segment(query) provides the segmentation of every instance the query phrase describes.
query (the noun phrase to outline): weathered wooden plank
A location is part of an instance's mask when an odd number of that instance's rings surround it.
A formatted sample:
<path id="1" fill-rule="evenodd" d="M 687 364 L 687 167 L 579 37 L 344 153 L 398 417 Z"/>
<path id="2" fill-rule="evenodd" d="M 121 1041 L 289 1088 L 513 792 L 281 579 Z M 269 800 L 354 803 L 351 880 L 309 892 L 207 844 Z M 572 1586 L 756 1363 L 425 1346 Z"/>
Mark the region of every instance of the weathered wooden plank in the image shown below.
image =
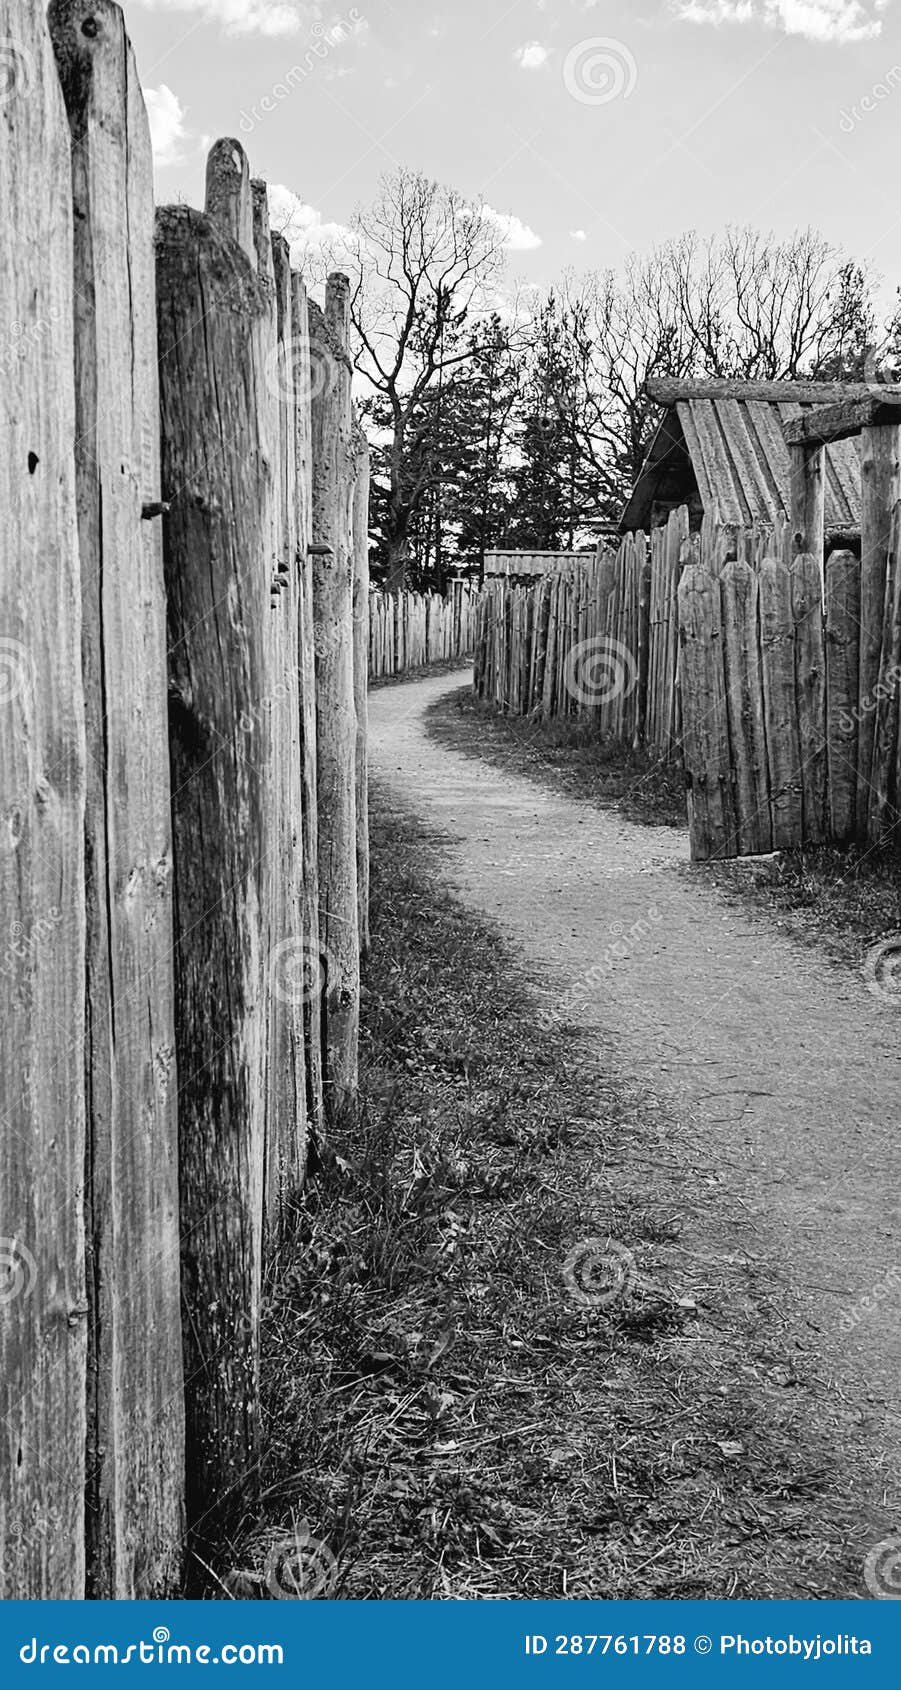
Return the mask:
<path id="1" fill-rule="evenodd" d="M 747 380 L 740 378 L 712 378 L 652 377 L 646 383 L 647 394 L 655 403 L 670 405 L 685 401 L 730 399 L 827 405 L 832 402 L 867 398 L 872 390 L 864 383 L 849 382 L 844 383 L 786 380 Z"/>
<path id="2" fill-rule="evenodd" d="M 764 691 L 764 719 L 766 728 L 773 849 L 796 848 L 802 842 L 801 759 L 795 678 L 795 629 L 791 605 L 791 579 L 789 569 L 782 559 L 767 558 L 759 570 L 761 663 Z"/>
<path id="3" fill-rule="evenodd" d="M 87 1595 L 139 1600 L 173 1593 L 179 1586 L 183 1528 L 184 1442 L 179 1270 L 177 1103 L 172 946 L 172 857 L 166 687 L 165 606 L 160 522 L 142 519 L 142 509 L 160 503 L 159 407 L 153 239 L 154 225 L 151 143 L 136 67 L 120 9 L 108 0 L 53 0 L 49 21 L 73 138 L 77 498 L 82 581 L 82 643 L 88 760 L 85 825 L 86 883 L 87 1275 L 89 1314 L 87 1528 Z"/>
<path id="4" fill-rule="evenodd" d="M 897 772 L 899 744 L 899 697 L 901 693 L 901 504 L 896 504 L 893 513 L 887 568 L 883 636 L 879 676 L 875 690 L 873 710 L 874 724 L 867 836 L 871 843 L 881 843 L 897 822 L 899 815 Z"/>
<path id="5" fill-rule="evenodd" d="M 188 1514 L 196 1536 L 212 1531 L 218 1510 L 254 1486 L 259 1444 L 258 1356 L 266 1089 L 268 949 L 267 860 L 272 848 L 265 751 L 266 635 L 270 596 L 275 470 L 260 448 L 258 395 L 265 382 L 271 303 L 249 258 L 211 219 L 184 207 L 167 207 L 157 213 L 157 283 L 164 496 L 171 506 L 163 531 L 168 606 L 170 725 L 176 906 L 176 1026 L 180 1092 L 180 1167 Z"/>
<path id="6" fill-rule="evenodd" d="M 860 838 L 866 838 L 871 794 L 871 772 L 875 718 L 874 708 L 882 645 L 887 567 L 893 510 L 901 494 L 901 429 L 897 426 L 867 428 L 862 434 L 861 481 L 860 657 L 859 688 L 857 823 Z"/>
<path id="7" fill-rule="evenodd" d="M 321 1133 L 324 1122 L 322 1056 L 321 951 L 319 921 L 316 680 L 315 671 L 315 612 L 313 599 L 312 528 L 312 384 L 307 295 L 302 278 L 296 271 L 291 278 L 292 361 L 295 374 L 295 509 L 300 576 L 299 629 L 299 714 L 302 794 L 301 813 L 303 859 L 302 931 L 303 935 L 303 1012 L 307 1116 L 310 1133 Z M 382 614 L 380 674 L 390 671 L 388 616 Z"/>
<path id="8" fill-rule="evenodd" d="M 724 666 L 739 851 L 746 855 L 765 853 L 772 849 L 772 825 L 770 812 L 758 621 L 758 578 L 754 570 L 744 561 L 727 561 L 719 579 L 721 599 Z"/>
<path id="9" fill-rule="evenodd" d="M 823 408 L 805 412 L 785 424 L 784 431 L 786 440 L 790 445 L 808 443 L 824 444 L 841 441 L 859 434 L 866 428 L 885 426 L 897 426 L 901 410 L 901 394 L 893 394 L 887 389 L 878 395 L 867 393 Z"/>
<path id="10" fill-rule="evenodd" d="M 86 1317 L 83 1220 L 85 1133 L 83 1066 L 85 947 L 84 872 L 85 727 L 80 645 L 81 610 L 74 467 L 73 274 L 70 135 L 43 10 L 28 0 L 0 0 L 0 38 L 4 45 L 4 96 L 0 104 L 0 538 L 0 839 L 0 892 L 8 941 L 0 975 L 0 1107 L 6 1124 L 0 1143 L 0 1583 L 4 1598 L 77 1599 L 84 1595 L 84 1544 Z"/>
<path id="11" fill-rule="evenodd" d="M 684 704 L 683 743 L 692 859 L 698 861 L 738 855 L 739 843 L 730 758 L 719 583 L 706 563 L 690 563 L 683 571 L 678 589 L 680 657 Z"/>
<path id="12" fill-rule="evenodd" d="M 851 551 L 838 551 L 831 554 L 825 566 L 827 791 L 830 837 L 840 843 L 852 839 L 856 829 L 857 740 L 858 732 L 859 640 L 860 564 Z"/>
<path id="13" fill-rule="evenodd" d="M 312 302 L 309 308 L 311 355 L 316 376 L 312 399 L 313 489 L 312 519 L 314 616 L 323 640 L 316 659 L 319 852 L 320 942 L 325 977 L 323 1000 L 323 1078 L 326 1113 L 334 1117 L 356 1095 L 360 967 L 357 889 L 355 767 L 356 721 L 354 702 L 352 602 L 354 565 L 352 511 L 354 476 L 350 362 L 347 351 L 349 328 L 349 284 L 346 277 L 334 274 L 327 282 L 325 314 Z"/>
<path id="14" fill-rule="evenodd" d="M 827 774 L 825 672 L 826 668 L 822 576 L 822 550 L 821 546 L 816 552 L 802 553 L 795 557 L 790 568 L 790 595 L 795 634 L 795 670 L 801 782 L 802 820 L 801 844 L 820 844 L 827 836 Z"/>
<path id="15" fill-rule="evenodd" d="M 356 724 L 356 834 L 358 913 L 361 958 L 368 954 L 370 942 L 369 915 L 370 887 L 369 807 L 368 802 L 368 685 L 367 660 L 370 593 L 369 588 L 369 528 L 370 462 L 369 447 L 362 429 L 358 426 L 354 438 L 355 472 L 353 502 L 353 546 L 354 568 L 353 591 L 354 687 Z"/>
<path id="16" fill-rule="evenodd" d="M 305 1170 L 307 1127 L 305 1089 L 303 998 L 305 994 L 303 899 L 302 789 L 300 727 L 300 574 L 298 554 L 295 442 L 295 366 L 292 349 L 290 256 L 286 240 L 276 234 L 268 244 L 268 204 L 265 192 L 255 198 L 255 223 L 259 240 L 258 272 L 262 286 L 272 289 L 274 313 L 270 327 L 266 390 L 260 404 L 272 432 L 278 475 L 278 497 L 275 566 L 271 595 L 267 718 L 270 735 L 270 809 L 274 842 L 270 887 L 269 994 L 270 1013 L 269 1102 L 264 1190 L 267 1234 L 273 1243 L 290 1228 Z M 300 968 L 285 969 L 283 962 L 290 953 L 301 960 Z"/>
<path id="17" fill-rule="evenodd" d="M 823 556 L 825 516 L 825 450 L 823 445 L 802 443 L 790 446 L 790 515 L 793 547 L 797 554 L 811 553 L 819 559 Z"/>

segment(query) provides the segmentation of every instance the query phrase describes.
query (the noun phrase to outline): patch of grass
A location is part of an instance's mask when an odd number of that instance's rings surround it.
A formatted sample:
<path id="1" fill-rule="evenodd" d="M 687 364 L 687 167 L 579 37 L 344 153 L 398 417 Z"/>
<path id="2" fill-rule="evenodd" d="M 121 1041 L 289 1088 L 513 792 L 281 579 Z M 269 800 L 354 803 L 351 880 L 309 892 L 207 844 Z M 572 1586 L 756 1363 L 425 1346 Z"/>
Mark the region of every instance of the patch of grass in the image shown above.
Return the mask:
<path id="1" fill-rule="evenodd" d="M 428 679 L 434 676 L 464 672 L 472 668 L 472 657 L 457 657 L 432 663 L 391 675 L 387 675 L 369 679 L 369 692 L 375 691 L 387 687 L 400 685 L 411 681 Z"/>
<path id="2" fill-rule="evenodd" d="M 853 1407 L 818 1380 L 819 1360 L 782 1284 L 718 1211 L 717 1183 L 685 1127 L 639 1090 L 614 1084 L 583 1034 L 568 1026 L 542 1033 L 534 991 L 493 927 L 471 915 L 447 888 L 444 843 L 376 793 L 373 817 L 373 954 L 367 971 L 362 1049 L 363 1107 L 343 1125 L 299 1204 L 296 1235 L 273 1269 L 264 1314 L 265 1455 L 262 1510 L 238 1523 L 216 1566 L 220 1595 L 264 1596 L 293 1576 L 336 1598 L 832 1597 L 857 1594 L 865 1549 L 886 1533 L 860 1498 L 877 1490 Z"/>
<path id="3" fill-rule="evenodd" d="M 780 852 L 769 858 L 707 864 L 693 871 L 713 883 L 725 897 L 755 907 L 770 917 L 774 925 L 802 943 L 821 947 L 835 960 L 859 968 L 870 949 L 885 937 L 901 935 L 901 842 L 883 848 L 822 846 L 793 852 Z"/>
<path id="4" fill-rule="evenodd" d="M 427 730 L 437 741 L 458 751 L 524 775 L 553 790 L 607 807 L 615 807 L 630 819 L 646 824 L 686 828 L 686 808 L 683 776 L 679 768 L 599 736 L 596 728 L 584 721 L 554 718 L 546 722 L 498 713 L 467 688 L 438 698 L 427 714 Z"/>

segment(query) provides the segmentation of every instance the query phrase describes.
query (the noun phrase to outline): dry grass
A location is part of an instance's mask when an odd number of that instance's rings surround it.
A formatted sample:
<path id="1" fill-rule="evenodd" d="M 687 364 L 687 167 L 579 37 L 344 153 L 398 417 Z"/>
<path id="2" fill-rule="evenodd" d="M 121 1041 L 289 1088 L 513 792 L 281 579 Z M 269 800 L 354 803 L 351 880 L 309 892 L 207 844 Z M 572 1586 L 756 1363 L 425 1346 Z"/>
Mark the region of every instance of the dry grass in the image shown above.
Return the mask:
<path id="1" fill-rule="evenodd" d="M 835 960 L 859 968 L 871 948 L 885 938 L 901 934 L 901 844 L 892 844 L 882 849 L 855 847 L 842 850 L 831 846 L 779 853 L 768 859 L 709 864 L 690 872 L 701 873 L 728 898 L 751 904 L 769 915 L 774 926 L 800 942 L 822 948 Z"/>
<path id="2" fill-rule="evenodd" d="M 591 723 L 556 718 L 544 723 L 530 718 L 500 715 L 467 687 L 438 699 L 427 715 L 428 730 L 436 740 L 465 755 L 477 757 L 530 778 L 554 790 L 607 807 L 615 807 L 632 820 L 649 825 L 687 826 L 682 770 L 615 742 L 602 740 Z"/>
<path id="3" fill-rule="evenodd" d="M 362 1107 L 307 1188 L 294 1241 L 272 1279 L 264 1317 L 265 1460 L 263 1509 L 237 1524 L 216 1565 L 220 1594 L 266 1595 L 266 1562 L 303 1519 L 338 1559 L 331 1594 L 339 1598 L 829 1597 L 856 1594 L 865 1548 L 880 1536 L 860 1495 L 871 1486 L 855 1411 L 821 1385 L 810 1331 L 795 1324 L 788 1292 L 755 1253 L 754 1231 L 724 1216 L 717 1182 L 689 1133 L 650 1097 L 615 1086 L 575 1029 L 540 1033 L 531 989 L 498 936 L 447 893 L 441 841 L 380 800 L 374 812 L 374 952 L 366 986 Z M 563 1261 L 580 1240 L 610 1238 L 632 1253 L 635 1272 L 612 1302 L 582 1307 L 563 1282 Z"/>
<path id="4" fill-rule="evenodd" d="M 376 678 L 370 678 L 369 685 L 370 692 L 387 687 L 400 685 L 413 680 L 422 680 L 446 674 L 464 673 L 472 669 L 472 659 L 468 657 L 458 657 L 437 661 L 393 675 L 386 675 Z"/>

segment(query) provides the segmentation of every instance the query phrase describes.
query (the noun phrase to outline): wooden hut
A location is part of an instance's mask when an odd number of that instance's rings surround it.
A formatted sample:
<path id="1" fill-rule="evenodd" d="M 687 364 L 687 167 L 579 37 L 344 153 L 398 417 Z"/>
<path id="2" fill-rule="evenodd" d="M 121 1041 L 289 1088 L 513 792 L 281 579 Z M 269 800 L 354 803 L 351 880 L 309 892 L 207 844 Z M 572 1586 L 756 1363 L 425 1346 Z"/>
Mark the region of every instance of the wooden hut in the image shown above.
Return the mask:
<path id="1" fill-rule="evenodd" d="M 791 511 L 790 455 L 784 432 L 785 424 L 813 407 L 866 396 L 871 391 L 862 384 L 789 381 L 774 382 L 664 378 L 648 381 L 648 395 L 665 408 L 643 467 L 622 515 L 619 531 L 649 530 L 665 522 L 672 508 L 688 505 L 692 526 L 697 528 L 708 511 L 725 524 L 747 525 L 755 521 L 770 521 Z M 828 445 L 825 457 L 825 525 L 827 540 L 853 544 L 860 540 L 860 439 L 846 439 Z"/>

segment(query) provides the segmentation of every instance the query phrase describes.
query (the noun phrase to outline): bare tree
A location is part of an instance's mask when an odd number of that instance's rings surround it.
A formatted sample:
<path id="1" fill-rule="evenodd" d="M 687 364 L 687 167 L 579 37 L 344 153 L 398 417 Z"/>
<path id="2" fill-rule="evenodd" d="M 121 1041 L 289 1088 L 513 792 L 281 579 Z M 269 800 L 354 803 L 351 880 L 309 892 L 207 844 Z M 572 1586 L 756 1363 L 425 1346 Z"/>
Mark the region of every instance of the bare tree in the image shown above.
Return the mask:
<path id="1" fill-rule="evenodd" d="M 370 384 L 376 397 L 375 420 L 387 430 L 387 484 L 382 507 L 389 587 L 403 585 L 409 560 L 411 527 L 428 484 L 427 455 L 422 449 L 449 373 L 471 356 L 471 345 L 463 330 L 471 314 L 485 308 L 503 263 L 503 233 L 489 212 L 420 173 L 401 168 L 383 180 L 374 206 L 356 215 L 357 273 L 350 311 L 358 340 L 357 366 Z"/>

